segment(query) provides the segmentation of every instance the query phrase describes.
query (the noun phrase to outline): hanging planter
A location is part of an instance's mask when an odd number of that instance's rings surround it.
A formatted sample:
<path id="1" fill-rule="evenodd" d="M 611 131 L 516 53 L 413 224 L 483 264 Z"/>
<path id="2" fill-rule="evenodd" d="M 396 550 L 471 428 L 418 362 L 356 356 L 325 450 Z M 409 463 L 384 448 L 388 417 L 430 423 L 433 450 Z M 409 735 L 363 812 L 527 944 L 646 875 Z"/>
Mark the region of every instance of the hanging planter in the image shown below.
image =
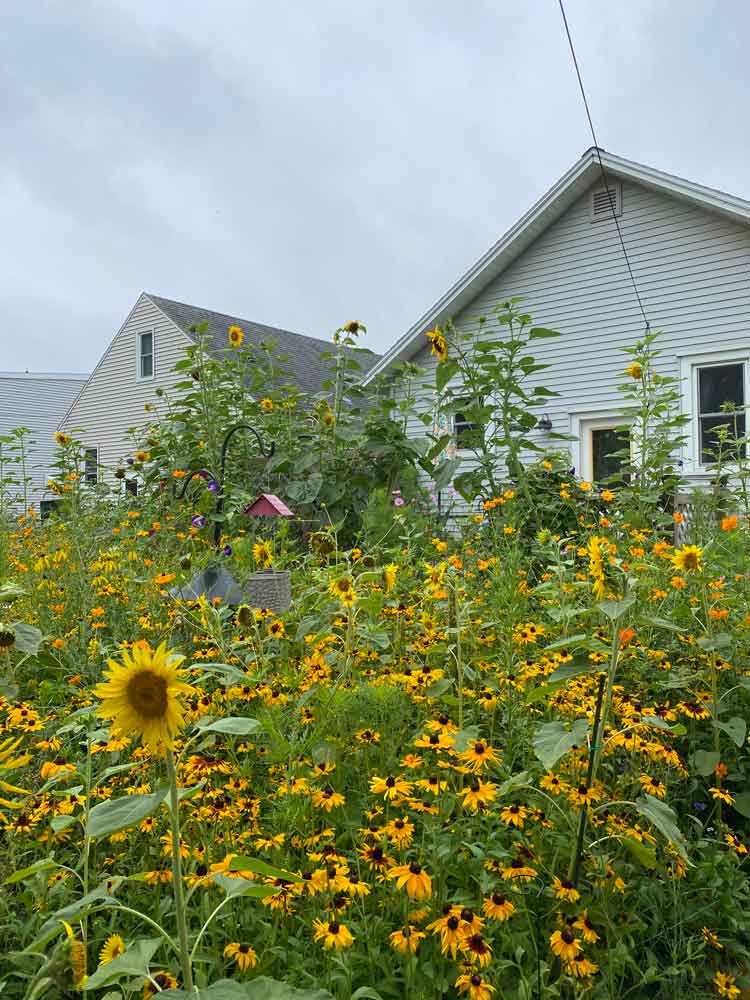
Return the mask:
<path id="1" fill-rule="evenodd" d="M 291 571 L 279 571 L 271 569 L 264 569 L 253 574 L 248 578 L 246 591 L 248 602 L 253 608 L 267 608 L 278 614 L 288 611 L 291 606 Z"/>

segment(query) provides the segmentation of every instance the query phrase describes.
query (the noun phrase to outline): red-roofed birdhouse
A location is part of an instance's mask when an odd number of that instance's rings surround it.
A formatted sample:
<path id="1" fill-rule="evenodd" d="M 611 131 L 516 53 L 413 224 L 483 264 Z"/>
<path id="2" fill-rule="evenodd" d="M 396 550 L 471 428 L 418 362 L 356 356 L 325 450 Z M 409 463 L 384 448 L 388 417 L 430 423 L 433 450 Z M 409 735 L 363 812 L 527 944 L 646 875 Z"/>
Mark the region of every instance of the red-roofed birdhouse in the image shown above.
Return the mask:
<path id="1" fill-rule="evenodd" d="M 277 517 L 292 518 L 296 515 L 275 495 L 271 494 L 263 494 L 252 504 L 244 509 L 244 513 L 250 517 Z"/>

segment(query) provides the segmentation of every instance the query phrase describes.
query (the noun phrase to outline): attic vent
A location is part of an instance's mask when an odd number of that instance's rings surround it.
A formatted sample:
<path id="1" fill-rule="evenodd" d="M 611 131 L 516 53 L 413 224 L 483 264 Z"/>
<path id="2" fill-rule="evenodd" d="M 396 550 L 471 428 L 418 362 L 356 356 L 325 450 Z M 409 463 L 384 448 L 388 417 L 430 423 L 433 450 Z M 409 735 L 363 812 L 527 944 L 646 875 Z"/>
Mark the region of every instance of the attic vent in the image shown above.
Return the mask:
<path id="1" fill-rule="evenodd" d="M 612 217 L 613 213 L 617 216 L 622 215 L 622 186 L 618 183 L 611 183 L 607 187 L 603 186 L 592 191 L 591 196 L 590 213 L 591 221 L 598 221 Z"/>

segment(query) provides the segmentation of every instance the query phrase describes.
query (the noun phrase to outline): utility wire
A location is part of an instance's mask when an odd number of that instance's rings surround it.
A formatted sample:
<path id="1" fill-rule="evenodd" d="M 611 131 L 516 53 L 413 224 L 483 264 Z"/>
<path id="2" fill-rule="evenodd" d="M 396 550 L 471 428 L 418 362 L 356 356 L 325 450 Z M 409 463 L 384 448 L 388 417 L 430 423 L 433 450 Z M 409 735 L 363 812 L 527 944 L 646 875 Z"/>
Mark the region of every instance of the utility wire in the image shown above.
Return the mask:
<path id="1" fill-rule="evenodd" d="M 613 219 L 634 291 L 645 325 L 647 334 L 650 330 L 650 324 L 638 288 L 613 201 L 609 194 L 610 190 L 587 98 L 563 3 L 563 0 L 558 0 L 568 42 L 593 141 L 595 150 L 604 182 Z"/>

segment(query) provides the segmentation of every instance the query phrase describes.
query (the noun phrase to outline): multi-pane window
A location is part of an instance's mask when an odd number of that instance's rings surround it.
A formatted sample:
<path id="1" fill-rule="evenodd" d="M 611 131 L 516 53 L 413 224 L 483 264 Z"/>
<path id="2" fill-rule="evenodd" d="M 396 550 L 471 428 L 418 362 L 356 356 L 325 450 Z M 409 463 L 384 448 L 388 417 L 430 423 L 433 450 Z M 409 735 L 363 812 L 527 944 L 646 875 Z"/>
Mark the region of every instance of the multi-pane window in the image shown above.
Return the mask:
<path id="1" fill-rule="evenodd" d="M 154 373 L 154 339 L 152 330 L 138 334 L 138 370 L 139 378 L 144 379 L 153 377 Z"/>
<path id="2" fill-rule="evenodd" d="M 628 462 L 629 435 L 627 431 L 613 427 L 591 428 L 591 455 L 592 477 L 593 481 L 599 483 L 606 481 L 613 481 L 612 477 L 617 477 L 622 481 L 627 481 L 627 474 L 622 471 L 622 466 Z"/>
<path id="3" fill-rule="evenodd" d="M 85 449 L 84 460 L 84 479 L 87 484 L 96 484 L 98 480 L 98 449 L 94 447 Z"/>
<path id="4" fill-rule="evenodd" d="M 480 443 L 483 430 L 482 424 L 473 419 L 475 415 L 472 411 L 483 406 L 484 400 L 480 397 L 466 397 L 457 401 L 459 408 L 455 413 L 453 423 L 455 440 L 457 448 L 475 448 Z"/>
<path id="5" fill-rule="evenodd" d="M 137 480 L 133 479 L 126 479 L 125 482 L 125 488 L 126 492 L 136 497 L 138 493 L 138 484 Z"/>
<path id="6" fill-rule="evenodd" d="M 723 458 L 730 461 L 738 456 L 738 447 L 735 442 L 745 436 L 745 365 L 741 362 L 697 367 L 698 451 L 701 465 L 708 465 L 717 460 L 721 434 L 720 428 L 726 428 L 726 439 L 721 448 Z"/>

